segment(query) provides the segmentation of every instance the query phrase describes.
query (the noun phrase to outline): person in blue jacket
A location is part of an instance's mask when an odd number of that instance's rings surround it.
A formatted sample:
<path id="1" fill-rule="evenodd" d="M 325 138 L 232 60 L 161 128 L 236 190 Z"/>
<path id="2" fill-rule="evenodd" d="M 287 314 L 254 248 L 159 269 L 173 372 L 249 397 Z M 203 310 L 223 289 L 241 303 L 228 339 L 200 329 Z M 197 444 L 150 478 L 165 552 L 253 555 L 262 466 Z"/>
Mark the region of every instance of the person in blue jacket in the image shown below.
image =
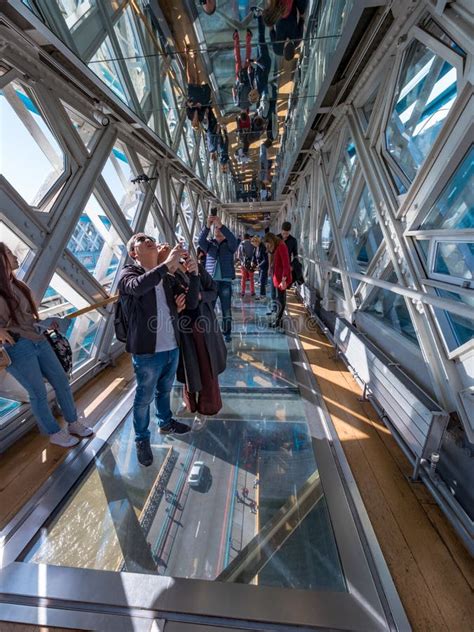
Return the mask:
<path id="1" fill-rule="evenodd" d="M 210 215 L 207 220 L 207 224 L 202 230 L 199 239 L 198 245 L 206 254 L 206 270 L 217 284 L 217 288 L 222 314 L 222 331 L 226 342 L 231 342 L 232 318 L 231 302 L 232 298 L 232 282 L 235 277 L 234 255 L 238 246 L 236 237 L 221 221 L 219 217 Z M 209 239 L 209 234 L 212 226 L 214 226 L 214 237 Z"/>

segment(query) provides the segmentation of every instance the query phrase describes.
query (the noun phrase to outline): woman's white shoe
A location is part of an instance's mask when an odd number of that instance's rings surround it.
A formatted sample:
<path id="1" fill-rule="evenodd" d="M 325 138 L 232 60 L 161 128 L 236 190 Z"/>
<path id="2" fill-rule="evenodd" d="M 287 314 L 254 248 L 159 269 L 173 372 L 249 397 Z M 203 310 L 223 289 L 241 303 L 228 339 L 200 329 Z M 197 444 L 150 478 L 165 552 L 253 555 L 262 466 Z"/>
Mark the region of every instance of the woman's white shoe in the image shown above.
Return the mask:
<path id="1" fill-rule="evenodd" d="M 55 433 L 50 435 L 50 443 L 63 447 L 67 448 L 72 447 L 79 443 L 79 438 L 72 436 L 66 429 L 62 429 Z"/>
<path id="2" fill-rule="evenodd" d="M 72 423 L 68 424 L 67 429 L 70 434 L 76 435 L 82 438 L 90 436 L 93 434 L 93 430 L 78 420 Z"/>

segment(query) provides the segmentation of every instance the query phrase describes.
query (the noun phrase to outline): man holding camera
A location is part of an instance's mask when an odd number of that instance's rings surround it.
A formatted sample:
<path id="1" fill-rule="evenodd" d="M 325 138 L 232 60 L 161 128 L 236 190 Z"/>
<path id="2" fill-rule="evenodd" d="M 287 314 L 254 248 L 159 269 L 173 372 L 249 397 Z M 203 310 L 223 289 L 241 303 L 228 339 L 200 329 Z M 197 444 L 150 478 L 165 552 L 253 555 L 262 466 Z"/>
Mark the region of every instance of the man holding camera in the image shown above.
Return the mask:
<path id="1" fill-rule="evenodd" d="M 198 242 L 199 246 L 206 254 L 206 270 L 217 284 L 218 293 L 222 314 L 222 331 L 226 342 L 231 342 L 232 318 L 231 304 L 232 298 L 232 282 L 235 277 L 234 254 L 237 249 L 237 240 L 233 233 L 225 226 L 217 215 L 217 209 L 213 208 L 207 220 L 206 226 L 202 229 Z M 214 231 L 214 237 L 208 237 L 212 226 Z"/>
<path id="2" fill-rule="evenodd" d="M 190 283 L 186 297 L 177 295 L 174 275 L 181 259 L 186 253 L 181 243 L 170 250 L 168 246 L 157 244 L 154 238 L 142 233 L 137 233 L 127 243 L 128 254 L 134 263 L 123 267 L 118 287 L 126 322 L 126 350 L 131 354 L 137 385 L 133 407 L 133 420 L 136 438 L 137 459 L 142 465 L 149 466 L 154 461 L 150 445 L 150 403 L 155 398 L 156 414 L 160 434 L 183 434 L 189 431 L 189 427 L 173 419 L 170 407 L 170 394 L 178 366 L 180 337 L 177 320 L 178 311 L 184 308 L 186 299 L 198 301 L 199 281 L 196 263 L 190 270 Z"/>

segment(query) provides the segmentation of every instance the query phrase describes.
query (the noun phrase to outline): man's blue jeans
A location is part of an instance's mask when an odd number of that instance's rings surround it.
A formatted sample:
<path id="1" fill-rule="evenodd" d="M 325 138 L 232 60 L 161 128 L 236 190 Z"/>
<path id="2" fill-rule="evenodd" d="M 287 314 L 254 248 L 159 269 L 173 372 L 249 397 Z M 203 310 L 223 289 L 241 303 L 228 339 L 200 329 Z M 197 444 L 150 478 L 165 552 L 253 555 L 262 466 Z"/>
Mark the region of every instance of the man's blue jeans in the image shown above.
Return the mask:
<path id="1" fill-rule="evenodd" d="M 168 351 L 146 354 L 133 354 L 132 359 L 133 367 L 135 372 L 137 384 L 133 408 L 133 421 L 137 441 L 145 440 L 150 438 L 149 424 L 150 420 L 150 404 L 155 398 L 156 415 L 159 427 L 163 428 L 169 426 L 172 419 L 172 413 L 170 407 L 170 395 L 177 369 L 179 356 L 179 349 L 175 349 Z"/>
<path id="2" fill-rule="evenodd" d="M 220 303 L 222 314 L 222 329 L 224 337 L 230 337 L 232 328 L 232 312 L 231 308 L 232 294 L 232 282 L 228 281 L 216 281 L 218 296 Z M 214 303 L 214 308 L 215 306 L 216 300 Z"/>
<path id="3" fill-rule="evenodd" d="M 68 378 L 49 342 L 45 339 L 37 342 L 21 337 L 14 345 L 6 344 L 5 348 L 10 356 L 11 364 L 6 370 L 27 390 L 30 399 L 31 409 L 42 432 L 46 434 L 54 434 L 61 429 L 50 409 L 48 402 L 44 378 L 51 384 L 55 391 L 57 399 L 65 419 L 69 424 L 77 421 L 77 413 Z"/>

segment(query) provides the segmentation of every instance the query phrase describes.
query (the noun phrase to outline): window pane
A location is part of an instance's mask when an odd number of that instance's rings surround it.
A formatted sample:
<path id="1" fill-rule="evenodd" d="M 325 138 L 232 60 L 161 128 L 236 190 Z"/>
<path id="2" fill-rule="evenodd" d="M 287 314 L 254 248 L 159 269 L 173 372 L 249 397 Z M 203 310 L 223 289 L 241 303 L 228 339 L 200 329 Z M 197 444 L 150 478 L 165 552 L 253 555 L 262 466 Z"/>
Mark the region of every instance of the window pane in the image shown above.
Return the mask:
<path id="1" fill-rule="evenodd" d="M 109 37 L 107 36 L 102 44 L 88 64 L 91 69 L 121 100 L 128 104 L 129 102 L 121 81 L 117 62 L 111 60 L 116 59 Z"/>
<path id="2" fill-rule="evenodd" d="M 355 145 L 351 137 L 344 144 L 336 168 L 334 180 L 334 186 L 338 207 L 337 209 L 338 215 L 342 212 L 354 175 L 357 164 L 357 157 Z"/>
<path id="3" fill-rule="evenodd" d="M 118 267 L 124 253 L 125 247 L 114 227 L 95 196 L 91 195 L 68 243 L 67 247 L 71 252 L 87 269 L 99 283 L 109 290 L 113 282 Z"/>
<path id="4" fill-rule="evenodd" d="M 18 82 L 12 82 L 0 92 L 1 147 L 0 154 L 0 171 L 29 205 L 37 206 L 64 171 L 64 154 L 44 118 L 32 92 Z"/>
<path id="5" fill-rule="evenodd" d="M 352 256 L 354 267 L 360 272 L 365 273 L 383 238 L 375 210 L 374 203 L 366 185 L 363 191 L 350 228 L 347 237 L 350 255 Z"/>
<path id="6" fill-rule="evenodd" d="M 103 320 L 98 311 L 92 311 L 79 317 L 72 319 L 66 335 L 71 345 L 73 354 L 73 365 L 75 369 L 94 356 L 96 349 L 96 339 L 99 328 Z M 52 279 L 39 308 L 40 317 L 45 318 L 54 316 L 63 317 L 70 313 L 89 305 L 59 274 L 54 274 Z"/>
<path id="7" fill-rule="evenodd" d="M 102 174 L 110 190 L 125 216 L 129 224 L 131 225 L 138 209 L 141 198 L 141 192 L 138 186 L 130 181 L 138 174 L 135 174 L 128 159 L 124 148 L 121 144 L 117 144 L 112 151 L 110 156 L 105 165 Z"/>
<path id="8" fill-rule="evenodd" d="M 370 120 L 374 107 L 377 96 L 378 87 L 372 94 L 364 105 L 360 108 L 362 115 L 362 119 L 364 130 L 367 130 Z"/>
<path id="9" fill-rule="evenodd" d="M 395 105 L 392 111 L 386 131 L 386 141 L 388 151 L 411 182 L 426 158 L 445 121 L 457 95 L 457 73 L 455 68 L 416 39 L 407 49 L 395 93 Z"/>
<path id="10" fill-rule="evenodd" d="M 322 223 L 320 241 L 321 246 L 323 251 L 327 257 L 331 248 L 333 241 L 332 231 L 330 221 L 326 212 Z"/>
<path id="11" fill-rule="evenodd" d="M 474 145 L 456 170 L 443 191 L 431 209 L 421 226 L 422 229 L 467 229 L 474 228 Z"/>
<path id="12" fill-rule="evenodd" d="M 71 31 L 78 27 L 79 23 L 90 10 L 95 3 L 93 0 L 57 0 L 58 7 L 63 16 L 68 27 Z"/>
<path id="13" fill-rule="evenodd" d="M 404 297 L 388 290 L 380 288 L 372 292 L 363 311 L 368 313 L 379 319 L 396 331 L 418 344 L 417 338 L 406 304 Z M 391 283 L 397 283 L 397 278 L 394 272 L 387 280 Z"/>
<path id="14" fill-rule="evenodd" d="M 92 145 L 93 138 L 98 128 L 68 105 L 70 104 L 63 102 L 62 103 L 74 127 L 78 133 L 86 148 L 89 150 Z"/>
<path id="15" fill-rule="evenodd" d="M 461 279 L 470 280 L 473 278 L 474 264 L 474 243 L 464 242 L 439 242 L 437 245 L 433 272 L 457 277 Z"/>
<path id="16" fill-rule="evenodd" d="M 124 57 L 124 60 L 139 102 L 141 103 L 150 90 L 150 86 L 149 73 L 147 65 L 139 39 L 131 8 L 129 6 L 115 27 L 115 32 Z"/>
<path id="17" fill-rule="evenodd" d="M 436 38 L 446 44 L 451 48 L 456 51 L 459 55 L 466 56 L 466 52 L 455 43 L 441 28 L 431 17 L 426 20 L 422 26 L 424 30 L 428 32 Z"/>
<path id="18" fill-rule="evenodd" d="M 164 236 L 159 229 L 155 220 L 151 212 L 149 212 L 146 221 L 145 228 L 144 232 L 148 235 L 155 238 L 157 242 L 162 242 L 166 241 Z"/>
<path id="19" fill-rule="evenodd" d="M 340 274 L 332 270 L 331 275 L 329 282 L 329 286 L 335 291 L 342 295 L 343 293 L 343 288 L 341 276 Z"/>
<path id="20" fill-rule="evenodd" d="M 456 344 L 450 346 L 451 350 L 462 345 L 471 340 L 474 336 L 474 319 L 469 319 L 463 316 L 444 311 L 445 316 L 446 316 L 456 343 Z M 474 311 L 474 297 L 470 297 L 456 293 L 436 288 L 436 291 L 439 296 L 453 300 L 459 301 L 473 308 Z"/>

